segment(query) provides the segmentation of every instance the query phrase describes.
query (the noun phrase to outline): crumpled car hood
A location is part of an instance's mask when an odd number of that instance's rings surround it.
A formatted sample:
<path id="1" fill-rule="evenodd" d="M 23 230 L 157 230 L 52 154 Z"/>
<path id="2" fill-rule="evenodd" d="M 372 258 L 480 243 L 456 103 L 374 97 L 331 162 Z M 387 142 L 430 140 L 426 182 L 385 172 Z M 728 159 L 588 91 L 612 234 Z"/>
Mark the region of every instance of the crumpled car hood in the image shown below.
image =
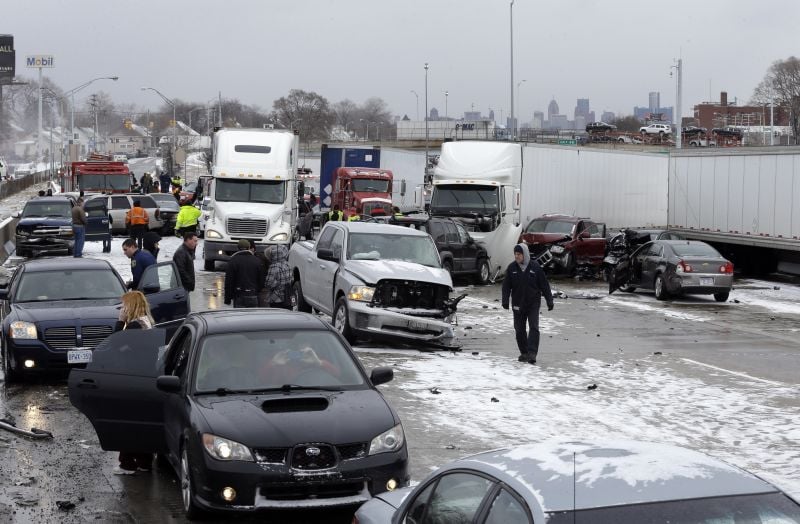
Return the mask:
<path id="1" fill-rule="evenodd" d="M 345 269 L 358 277 L 368 284 L 375 284 L 382 279 L 409 280 L 444 285 L 452 287 L 452 280 L 448 272 L 441 268 L 431 267 L 411 262 L 395 260 L 346 260 Z"/>

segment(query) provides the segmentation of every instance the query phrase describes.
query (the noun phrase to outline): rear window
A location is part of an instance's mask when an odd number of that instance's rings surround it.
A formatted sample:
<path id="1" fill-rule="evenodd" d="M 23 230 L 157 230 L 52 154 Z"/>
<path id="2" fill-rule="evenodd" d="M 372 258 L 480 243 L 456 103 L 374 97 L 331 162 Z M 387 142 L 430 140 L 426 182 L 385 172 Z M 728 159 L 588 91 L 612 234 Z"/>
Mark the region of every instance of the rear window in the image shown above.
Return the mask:
<path id="1" fill-rule="evenodd" d="M 246 153 L 265 154 L 269 154 L 271 151 L 271 147 L 267 146 L 253 145 L 240 145 L 234 145 L 234 151 L 238 153 Z"/>
<path id="2" fill-rule="evenodd" d="M 154 200 L 151 197 L 143 196 L 141 197 L 133 197 L 133 202 L 140 202 L 143 208 L 157 208 L 158 206 Z"/>
<path id="3" fill-rule="evenodd" d="M 525 233 L 558 233 L 567 235 L 572 233 L 573 223 L 569 222 L 537 219 L 532 221 L 527 227 Z"/>
<path id="4" fill-rule="evenodd" d="M 701 243 L 681 243 L 679 244 L 672 244 L 672 247 L 677 256 L 698 256 L 721 257 L 718 251 L 709 245 Z"/>

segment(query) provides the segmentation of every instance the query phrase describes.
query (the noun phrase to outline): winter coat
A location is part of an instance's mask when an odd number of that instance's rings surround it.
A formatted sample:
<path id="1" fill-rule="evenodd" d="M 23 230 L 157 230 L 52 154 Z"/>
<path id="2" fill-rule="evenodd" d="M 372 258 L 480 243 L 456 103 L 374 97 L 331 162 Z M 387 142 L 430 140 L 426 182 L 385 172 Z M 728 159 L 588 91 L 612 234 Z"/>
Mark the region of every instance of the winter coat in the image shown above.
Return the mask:
<path id="1" fill-rule="evenodd" d="M 182 285 L 187 292 L 192 292 L 195 288 L 195 278 L 194 263 L 195 255 L 194 251 L 188 249 L 184 243 L 174 252 L 173 259 L 176 265 L 181 279 Z"/>
<path id="2" fill-rule="evenodd" d="M 155 257 L 150 252 L 140 249 L 138 249 L 134 254 L 130 261 L 132 277 L 131 289 L 137 289 L 142 275 L 146 268 L 156 263 Z"/>
<path id="3" fill-rule="evenodd" d="M 256 296 L 262 289 L 264 285 L 266 272 L 262 263 L 251 250 L 241 250 L 232 255 L 228 263 L 225 276 L 224 304 L 230 304 L 235 297 L 247 296 Z"/>
<path id="4" fill-rule="evenodd" d="M 196 207 L 192 205 L 187 204 L 180 207 L 180 210 L 177 216 L 175 228 L 178 229 L 186 227 L 196 226 L 201 215 L 201 211 Z"/>
<path id="5" fill-rule="evenodd" d="M 551 290 L 543 269 L 534 261 L 530 259 L 527 246 L 523 245 L 523 254 L 524 258 L 522 266 L 515 261 L 508 266 L 502 288 L 502 307 L 508 308 L 510 299 L 514 310 L 526 311 L 540 303 L 543 295 L 549 308 L 553 303 L 553 298 Z"/>
<path id="6" fill-rule="evenodd" d="M 292 276 L 290 267 L 288 263 L 288 248 L 284 245 L 270 245 L 265 248 L 264 252 L 269 264 L 269 268 L 266 277 L 265 287 L 269 292 L 269 300 L 270 304 L 284 304 L 289 298 L 289 287 L 292 282 Z"/>

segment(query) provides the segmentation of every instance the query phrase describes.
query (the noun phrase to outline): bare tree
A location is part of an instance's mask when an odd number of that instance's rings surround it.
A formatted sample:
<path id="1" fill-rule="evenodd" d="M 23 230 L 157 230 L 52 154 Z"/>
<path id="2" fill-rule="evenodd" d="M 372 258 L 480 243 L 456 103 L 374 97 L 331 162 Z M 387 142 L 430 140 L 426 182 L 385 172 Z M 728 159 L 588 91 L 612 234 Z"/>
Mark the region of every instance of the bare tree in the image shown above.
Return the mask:
<path id="1" fill-rule="evenodd" d="M 643 123 L 639 119 L 632 115 L 628 116 L 622 116 L 615 119 L 611 123 L 615 125 L 619 131 L 632 132 L 638 132 Z"/>
<path id="2" fill-rule="evenodd" d="M 800 128 L 800 59 L 792 56 L 784 60 L 776 60 L 769 68 L 764 78 L 759 84 L 754 91 L 752 102 L 756 104 L 766 104 L 773 103 L 789 110 L 790 114 L 790 123 L 796 144 Z"/>
<path id="3" fill-rule="evenodd" d="M 278 125 L 287 129 L 299 129 L 301 136 L 307 141 L 327 138 L 335 117 L 326 98 L 314 92 L 308 92 L 298 89 L 293 89 L 287 96 L 274 100 L 272 118 Z"/>
<path id="4" fill-rule="evenodd" d="M 354 120 L 357 124 L 357 115 L 359 108 L 356 103 L 349 99 L 345 99 L 333 105 L 333 110 L 335 117 L 335 123 L 340 126 L 345 127 L 354 125 Z"/>

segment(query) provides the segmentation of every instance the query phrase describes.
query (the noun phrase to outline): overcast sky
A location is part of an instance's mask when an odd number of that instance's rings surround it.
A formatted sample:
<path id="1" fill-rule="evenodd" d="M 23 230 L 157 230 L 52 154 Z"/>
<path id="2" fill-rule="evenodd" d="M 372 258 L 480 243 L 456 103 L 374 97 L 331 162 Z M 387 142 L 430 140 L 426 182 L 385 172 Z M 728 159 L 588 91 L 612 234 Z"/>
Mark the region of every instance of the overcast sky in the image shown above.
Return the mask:
<path id="1" fill-rule="evenodd" d="M 204 103 L 218 94 L 270 109 L 274 100 L 294 88 L 316 91 L 333 103 L 347 97 L 359 103 L 371 96 L 383 97 L 393 113 L 416 118 L 416 99 L 411 89 L 419 94 L 420 115 L 424 113 L 425 79 L 424 63 L 428 61 L 428 105 L 445 114 L 445 90 L 449 91 L 448 115 L 457 116 L 473 107 L 487 115 L 490 107 L 507 116 L 510 104 L 509 51 L 509 1 L 486 0 L 140 0 L 120 2 L 105 0 L 4 0 L 0 33 L 14 34 L 18 77 L 37 72 L 24 66 L 26 54 L 53 54 L 56 67 L 44 72 L 65 90 L 98 76 L 119 75 L 119 82 L 101 81 L 80 92 L 77 103 L 96 90 L 108 91 L 117 103 L 131 102 L 155 109 L 162 103 L 153 91 L 141 92 L 140 86 L 153 86 L 169 97 Z M 572 117 L 577 97 L 589 98 L 599 120 L 602 110 L 631 115 L 634 105 L 648 106 L 648 91 L 660 91 L 662 107 L 675 103 L 675 81 L 668 75 L 674 59 L 682 56 L 684 63 L 684 115 L 690 115 L 692 106 L 727 89 L 730 100 L 747 101 L 772 61 L 800 54 L 797 27 L 800 20 L 800 0 L 673 0 L 667 3 L 636 0 L 516 0 L 514 7 L 515 83 L 523 79 L 515 112 L 526 122 L 535 110 L 545 110 L 554 95 L 562 113 Z"/>

